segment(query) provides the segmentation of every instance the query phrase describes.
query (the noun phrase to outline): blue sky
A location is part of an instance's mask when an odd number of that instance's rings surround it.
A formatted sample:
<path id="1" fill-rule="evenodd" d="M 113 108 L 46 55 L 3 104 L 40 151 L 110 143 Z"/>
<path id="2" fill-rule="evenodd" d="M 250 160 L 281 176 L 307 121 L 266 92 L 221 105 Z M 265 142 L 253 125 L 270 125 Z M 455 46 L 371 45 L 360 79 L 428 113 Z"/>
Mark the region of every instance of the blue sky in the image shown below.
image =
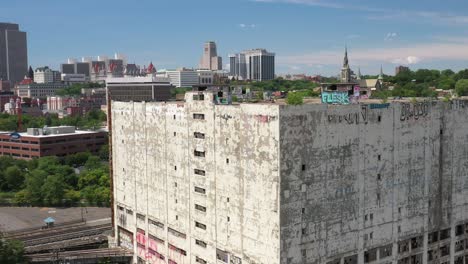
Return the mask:
<path id="1" fill-rule="evenodd" d="M 130 63 L 147 64 L 151 61 L 159 68 L 196 67 L 202 54 L 203 41 L 215 40 L 225 65 L 228 54 L 251 48 L 264 48 L 276 53 L 277 73 L 300 73 L 334 75 L 340 70 L 345 42 L 348 46 L 351 66 L 355 69 L 360 66 L 363 74 L 377 74 L 382 64 L 386 73 L 393 74 L 395 66 L 401 64 L 409 65 L 413 69 L 421 68 L 452 69 L 457 70 L 468 67 L 468 0 L 412 0 L 375 1 L 367 0 L 210 0 L 203 1 L 151 0 L 128 1 L 114 0 L 82 0 L 78 1 L 52 0 L 16 0 L 2 2 L 0 9 L 0 21 L 19 23 L 22 30 L 28 31 L 29 60 L 33 67 L 48 65 L 56 68 L 68 58 L 80 58 L 84 56 L 112 55 L 116 52 L 126 54 Z"/>

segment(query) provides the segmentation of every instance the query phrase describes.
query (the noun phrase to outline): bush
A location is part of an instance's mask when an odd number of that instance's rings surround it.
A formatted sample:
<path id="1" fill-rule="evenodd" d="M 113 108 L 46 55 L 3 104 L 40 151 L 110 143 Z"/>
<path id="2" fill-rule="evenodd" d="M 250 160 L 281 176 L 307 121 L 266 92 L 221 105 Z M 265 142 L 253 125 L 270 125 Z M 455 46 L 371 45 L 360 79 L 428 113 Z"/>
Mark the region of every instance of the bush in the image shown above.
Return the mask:
<path id="1" fill-rule="evenodd" d="M 303 103 L 303 96 L 300 94 L 295 92 L 291 92 L 289 93 L 288 93 L 286 101 L 288 105 L 302 105 Z"/>
<path id="2" fill-rule="evenodd" d="M 464 96 L 468 95 L 468 79 L 460 79 L 456 84 L 455 89 L 458 96 Z"/>

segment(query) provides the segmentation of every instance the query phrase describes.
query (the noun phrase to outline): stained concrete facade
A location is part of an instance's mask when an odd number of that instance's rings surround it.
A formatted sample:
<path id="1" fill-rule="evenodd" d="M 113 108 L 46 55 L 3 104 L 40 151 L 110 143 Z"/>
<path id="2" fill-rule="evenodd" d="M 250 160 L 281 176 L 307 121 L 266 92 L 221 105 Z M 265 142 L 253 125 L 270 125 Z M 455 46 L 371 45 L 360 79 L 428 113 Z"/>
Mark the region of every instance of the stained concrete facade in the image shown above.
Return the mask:
<path id="1" fill-rule="evenodd" d="M 339 105 L 309 104 L 291 106 L 280 104 L 215 105 L 212 93 L 186 93 L 186 103 L 156 103 L 112 102 L 112 134 L 116 237 L 120 245 L 135 250 L 134 262 L 161 263 L 276 263 L 286 264 L 315 263 L 345 264 L 358 263 L 465 263 L 468 233 L 468 101 L 409 103 Z"/>

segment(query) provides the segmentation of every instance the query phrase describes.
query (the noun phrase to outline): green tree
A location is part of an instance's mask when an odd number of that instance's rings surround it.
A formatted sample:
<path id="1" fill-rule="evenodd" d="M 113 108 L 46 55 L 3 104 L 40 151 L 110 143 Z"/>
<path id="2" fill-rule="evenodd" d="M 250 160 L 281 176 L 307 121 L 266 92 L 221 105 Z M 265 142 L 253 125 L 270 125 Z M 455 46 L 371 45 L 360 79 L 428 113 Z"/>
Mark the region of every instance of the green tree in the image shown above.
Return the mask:
<path id="1" fill-rule="evenodd" d="M 292 105 L 302 105 L 303 103 L 303 96 L 301 94 L 294 92 L 289 92 L 286 100 L 287 104 Z"/>
<path id="2" fill-rule="evenodd" d="M 468 79 L 460 79 L 456 84 L 456 88 L 455 86 L 456 93 L 460 96 L 464 96 L 468 95 Z"/>
<path id="3" fill-rule="evenodd" d="M 41 190 L 43 194 L 43 199 L 47 202 L 53 205 L 57 205 L 61 204 L 65 194 L 65 188 L 66 186 L 64 181 L 64 177 L 61 175 L 49 175 L 46 179 L 44 183 L 41 188 Z"/>
<path id="4" fill-rule="evenodd" d="M 15 165 L 15 166 L 8 167 L 5 172 L 5 180 L 9 190 L 14 191 L 15 191 L 19 190 L 22 186 L 24 182 L 24 173 L 19 167 Z"/>
<path id="5" fill-rule="evenodd" d="M 5 264 L 17 264 L 26 263 L 26 261 L 24 257 L 24 247 L 22 243 L 22 242 L 15 240 L 6 240 L 5 238 L 1 237 L 0 238 L 0 263 Z"/>
<path id="6" fill-rule="evenodd" d="M 26 182 L 25 180 L 26 186 L 24 192 L 23 198 L 25 202 L 32 205 L 36 205 L 42 202 L 43 196 L 42 190 L 42 186 L 44 183 L 47 177 L 47 173 L 46 172 L 42 170 L 37 169 L 32 171 L 26 175 Z"/>

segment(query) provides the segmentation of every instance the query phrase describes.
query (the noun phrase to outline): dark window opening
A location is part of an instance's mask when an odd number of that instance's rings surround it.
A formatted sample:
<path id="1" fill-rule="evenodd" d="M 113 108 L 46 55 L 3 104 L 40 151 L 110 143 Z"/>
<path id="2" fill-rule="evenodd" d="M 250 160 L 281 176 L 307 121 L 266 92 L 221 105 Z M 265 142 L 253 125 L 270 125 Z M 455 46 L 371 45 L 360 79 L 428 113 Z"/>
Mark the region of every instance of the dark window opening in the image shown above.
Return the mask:
<path id="1" fill-rule="evenodd" d="M 203 194 L 207 193 L 206 192 L 206 190 L 204 188 L 196 187 L 196 185 L 194 189 L 195 191 L 195 192 Z"/>
<path id="2" fill-rule="evenodd" d="M 205 176 L 205 170 L 195 169 L 194 168 L 194 173 L 198 175 Z"/>
<path id="3" fill-rule="evenodd" d="M 195 220 L 195 227 L 205 230 L 206 230 L 206 225 L 199 222 L 196 222 Z"/>

